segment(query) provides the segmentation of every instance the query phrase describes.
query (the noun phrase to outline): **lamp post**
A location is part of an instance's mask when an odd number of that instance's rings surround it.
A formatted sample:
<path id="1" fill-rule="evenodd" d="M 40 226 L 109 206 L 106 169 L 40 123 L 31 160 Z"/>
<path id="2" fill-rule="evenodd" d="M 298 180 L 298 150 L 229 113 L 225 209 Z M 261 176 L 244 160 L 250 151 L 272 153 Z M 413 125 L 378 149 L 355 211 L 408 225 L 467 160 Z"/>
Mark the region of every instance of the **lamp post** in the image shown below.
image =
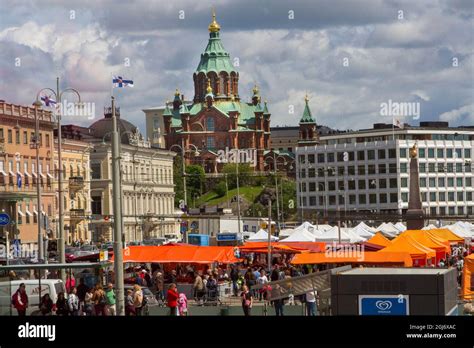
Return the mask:
<path id="1" fill-rule="evenodd" d="M 186 158 L 185 157 L 186 152 L 192 152 L 192 150 L 186 148 L 184 144 L 184 139 L 182 139 L 182 141 L 181 146 L 177 144 L 172 145 L 169 149 L 171 151 L 173 147 L 177 148 L 181 151 L 182 155 L 182 170 L 183 180 L 184 200 L 184 204 L 187 209 L 187 196 L 186 175 L 186 166 L 185 162 Z M 188 147 L 193 147 L 195 156 L 199 156 L 199 152 L 197 146 L 193 144 L 188 144 Z M 185 241 L 187 244 L 188 240 L 188 233 L 186 233 L 186 239 Z"/>
<path id="2" fill-rule="evenodd" d="M 282 158 L 286 166 L 286 160 L 284 156 L 278 155 L 277 157 L 275 152 L 273 152 L 273 157 L 269 157 L 264 161 L 266 162 L 268 159 L 273 160 L 273 164 L 275 183 L 276 195 L 276 199 L 277 217 L 276 222 L 278 227 L 278 231 L 281 231 L 280 220 L 280 208 L 279 199 L 278 180 L 277 176 L 278 166 L 278 158 Z"/>
<path id="3" fill-rule="evenodd" d="M 38 251 L 39 255 L 38 259 L 44 261 L 44 257 L 43 238 L 41 226 L 42 220 L 42 215 L 41 202 L 42 198 L 40 181 L 39 168 L 40 161 L 39 160 L 39 149 L 40 145 L 39 140 L 39 128 L 38 109 L 42 104 L 37 100 L 33 103 L 34 107 L 35 126 L 35 130 L 34 143 L 32 144 L 35 148 L 36 158 L 36 167 L 38 172 L 37 177 L 36 183 L 37 191 L 37 229 Z"/>
<path id="4" fill-rule="evenodd" d="M 59 263 L 65 263 L 65 246 L 64 223 L 64 214 L 63 210 L 64 198 L 63 199 L 64 194 L 62 184 L 62 143 L 61 120 L 61 107 L 59 107 L 56 114 L 58 131 L 58 199 L 59 205 L 58 209 L 59 219 L 59 229 L 57 246 L 59 255 Z M 38 92 L 36 97 L 35 108 L 41 107 L 40 94 L 44 91 L 50 91 L 55 96 L 57 105 L 60 105 L 63 94 L 67 92 L 71 92 L 77 95 L 78 99 L 78 105 L 82 106 L 81 99 L 79 92 L 75 89 L 69 87 L 60 92 L 59 87 L 59 76 L 56 79 L 56 91 L 50 88 L 44 88 L 39 91 Z M 60 270 L 61 278 L 64 282 L 66 277 L 65 270 Z"/>

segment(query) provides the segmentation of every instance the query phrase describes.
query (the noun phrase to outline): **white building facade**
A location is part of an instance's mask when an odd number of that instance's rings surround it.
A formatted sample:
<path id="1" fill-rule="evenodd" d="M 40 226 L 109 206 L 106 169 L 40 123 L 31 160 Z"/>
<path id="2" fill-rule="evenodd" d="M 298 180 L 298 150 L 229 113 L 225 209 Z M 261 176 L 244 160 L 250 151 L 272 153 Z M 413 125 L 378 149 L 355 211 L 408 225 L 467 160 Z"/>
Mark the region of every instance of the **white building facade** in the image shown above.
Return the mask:
<path id="1" fill-rule="evenodd" d="M 407 209 L 409 192 L 409 150 L 416 142 L 418 149 L 420 188 L 423 207 L 426 214 L 435 215 L 472 215 L 474 206 L 473 195 L 473 183 L 474 127 L 454 128 L 443 122 L 421 122 L 420 127 L 394 128 L 389 126 L 359 131 L 321 135 L 319 145 L 296 148 L 297 188 L 298 207 L 305 212 L 345 211 L 349 212 L 358 211 L 396 213 Z"/>

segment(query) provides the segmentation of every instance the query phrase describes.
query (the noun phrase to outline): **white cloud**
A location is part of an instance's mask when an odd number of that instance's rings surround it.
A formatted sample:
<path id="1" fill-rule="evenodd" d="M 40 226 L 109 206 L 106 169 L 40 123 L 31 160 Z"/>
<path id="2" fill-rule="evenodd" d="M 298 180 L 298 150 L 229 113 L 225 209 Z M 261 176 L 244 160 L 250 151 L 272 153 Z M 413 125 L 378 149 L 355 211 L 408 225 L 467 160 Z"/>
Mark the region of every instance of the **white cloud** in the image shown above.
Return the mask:
<path id="1" fill-rule="evenodd" d="M 445 121 L 458 123 L 459 121 L 463 122 L 467 122 L 463 125 L 467 125 L 468 122 L 472 125 L 474 122 L 474 104 L 468 104 L 470 105 L 465 105 L 460 108 L 449 111 L 441 114 L 440 116 L 440 120 Z"/>

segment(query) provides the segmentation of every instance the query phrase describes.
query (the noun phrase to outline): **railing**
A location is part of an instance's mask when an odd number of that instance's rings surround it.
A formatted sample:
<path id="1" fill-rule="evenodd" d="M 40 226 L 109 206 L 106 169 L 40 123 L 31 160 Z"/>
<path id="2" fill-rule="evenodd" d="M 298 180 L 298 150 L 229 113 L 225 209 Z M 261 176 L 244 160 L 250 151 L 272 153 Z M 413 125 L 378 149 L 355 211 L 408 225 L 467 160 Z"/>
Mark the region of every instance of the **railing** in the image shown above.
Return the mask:
<path id="1" fill-rule="evenodd" d="M 73 219 L 84 219 L 86 218 L 85 209 L 70 209 L 70 218 Z"/>

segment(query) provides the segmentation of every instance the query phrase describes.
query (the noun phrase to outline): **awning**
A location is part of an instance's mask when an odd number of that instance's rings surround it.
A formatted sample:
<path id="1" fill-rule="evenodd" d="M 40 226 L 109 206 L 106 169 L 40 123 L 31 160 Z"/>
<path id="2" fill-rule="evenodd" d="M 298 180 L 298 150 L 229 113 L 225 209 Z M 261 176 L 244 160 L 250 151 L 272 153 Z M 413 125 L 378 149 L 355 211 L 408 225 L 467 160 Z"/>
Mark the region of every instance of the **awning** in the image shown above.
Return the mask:
<path id="1" fill-rule="evenodd" d="M 46 178 L 46 177 L 43 173 L 39 173 L 42 178 Z"/>
<path id="2" fill-rule="evenodd" d="M 54 179 L 54 176 L 52 175 L 48 172 L 47 175 L 49 178 Z"/>
<path id="3" fill-rule="evenodd" d="M 17 209 L 18 214 L 22 216 L 23 217 L 26 215 L 19 209 Z"/>
<path id="4" fill-rule="evenodd" d="M 27 209 L 25 210 L 27 215 L 31 217 L 34 215 Z"/>
<path id="5" fill-rule="evenodd" d="M 124 263 L 201 263 L 208 264 L 216 262 L 221 263 L 236 263 L 241 261 L 234 256 L 234 247 L 208 246 L 178 245 L 169 246 L 168 244 L 163 246 L 131 246 L 124 249 L 123 256 Z"/>
<path id="6" fill-rule="evenodd" d="M 2 176 L 7 176 L 6 172 L 2 170 L 0 170 L 0 174 L 4 175 Z"/>
<path id="7" fill-rule="evenodd" d="M 388 252 L 384 253 L 376 252 L 360 252 L 360 255 L 346 255 L 348 256 L 341 255 L 339 256 L 335 250 L 334 254 L 318 253 L 304 253 L 296 255 L 291 262 L 293 264 L 337 264 L 344 263 L 367 264 L 402 264 L 406 267 L 413 267 L 413 262 L 409 253 L 401 252 Z"/>
<path id="8" fill-rule="evenodd" d="M 14 172 L 10 170 L 9 173 L 11 176 L 15 176 L 15 173 Z"/>
<path id="9" fill-rule="evenodd" d="M 37 177 L 37 176 L 36 172 L 32 172 L 32 174 L 36 179 Z"/>
<path id="10" fill-rule="evenodd" d="M 31 177 L 31 175 L 26 171 L 24 171 L 25 176 Z"/>
<path id="11" fill-rule="evenodd" d="M 17 171 L 17 175 L 19 175 L 23 177 L 23 173 L 22 173 L 19 171 Z"/>

